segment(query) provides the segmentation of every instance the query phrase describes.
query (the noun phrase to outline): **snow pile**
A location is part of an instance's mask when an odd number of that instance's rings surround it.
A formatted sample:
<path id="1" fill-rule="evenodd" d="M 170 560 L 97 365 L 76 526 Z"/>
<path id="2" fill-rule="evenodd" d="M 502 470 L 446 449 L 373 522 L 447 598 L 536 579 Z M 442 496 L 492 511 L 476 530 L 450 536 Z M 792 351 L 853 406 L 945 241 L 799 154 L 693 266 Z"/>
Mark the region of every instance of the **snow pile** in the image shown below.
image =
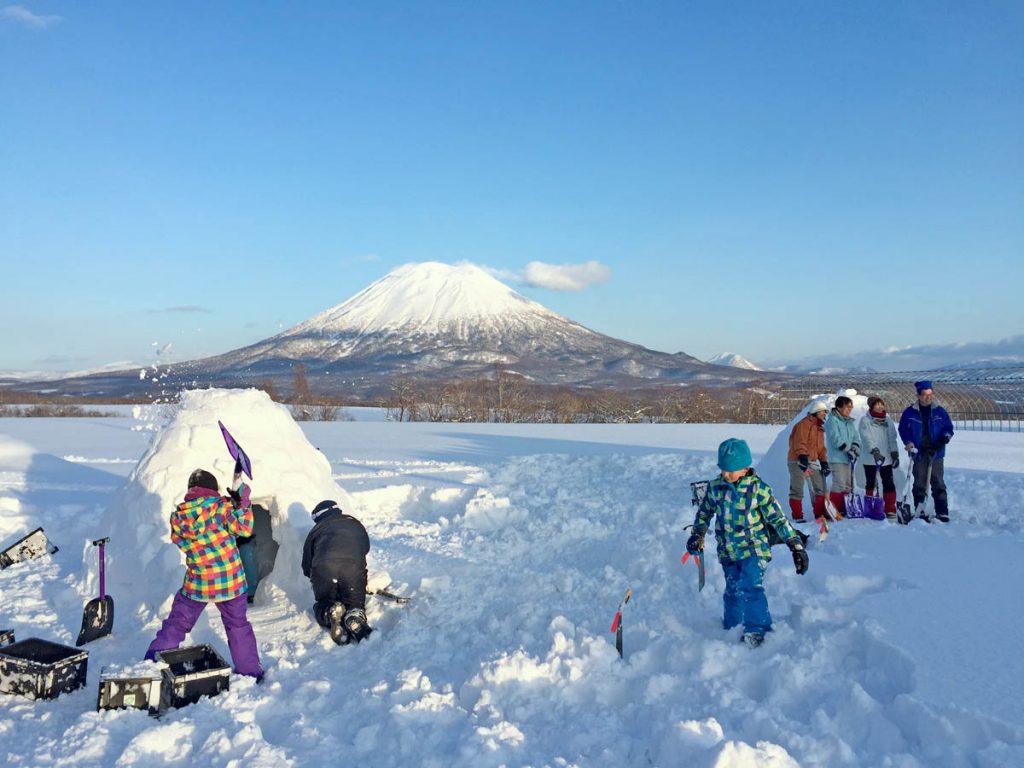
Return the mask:
<path id="1" fill-rule="evenodd" d="M 299 567 L 304 536 L 312 526 L 310 511 L 321 499 L 332 499 L 351 511 L 351 500 L 332 478 L 330 463 L 305 437 L 285 406 L 273 402 L 263 391 L 207 390 L 183 392 L 178 410 L 155 436 L 152 444 L 110 506 L 103 520 L 113 540 L 109 549 L 113 590 L 139 597 L 144 614 L 151 618 L 180 584 L 183 556 L 170 540 L 168 518 L 185 493 L 189 475 L 196 468 L 208 469 L 218 478 L 222 493 L 232 480 L 234 462 L 228 452 L 217 422 L 222 421 L 253 461 L 252 500 L 270 509 L 275 538 L 281 546 L 276 568 L 266 584 L 281 587 L 298 606 L 309 603 L 309 585 Z M 142 584 L 138 579 L 139 574 L 147 574 Z"/>

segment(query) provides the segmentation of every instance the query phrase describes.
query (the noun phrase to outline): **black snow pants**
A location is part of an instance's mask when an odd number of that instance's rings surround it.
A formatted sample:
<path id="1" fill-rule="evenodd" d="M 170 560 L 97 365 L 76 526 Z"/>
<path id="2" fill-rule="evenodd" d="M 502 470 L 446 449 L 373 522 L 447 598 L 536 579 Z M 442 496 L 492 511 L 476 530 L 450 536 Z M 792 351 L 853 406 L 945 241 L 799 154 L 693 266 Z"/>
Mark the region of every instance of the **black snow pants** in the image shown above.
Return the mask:
<path id="1" fill-rule="evenodd" d="M 365 560 L 333 560 L 315 564 L 310 577 L 315 599 L 314 612 L 320 626 L 330 627 L 330 620 L 327 613 L 332 604 L 336 602 L 342 603 L 346 610 L 353 608 L 365 609 L 367 574 Z"/>

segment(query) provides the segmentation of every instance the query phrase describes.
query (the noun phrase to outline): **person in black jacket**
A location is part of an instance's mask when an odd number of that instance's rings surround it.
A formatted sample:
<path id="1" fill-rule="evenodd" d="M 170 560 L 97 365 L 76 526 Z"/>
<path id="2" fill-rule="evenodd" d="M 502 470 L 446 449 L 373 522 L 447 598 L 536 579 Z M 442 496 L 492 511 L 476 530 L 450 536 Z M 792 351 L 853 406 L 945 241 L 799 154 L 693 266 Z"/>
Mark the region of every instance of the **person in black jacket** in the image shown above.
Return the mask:
<path id="1" fill-rule="evenodd" d="M 302 569 L 305 576 L 310 578 L 315 599 L 314 613 L 319 624 L 330 629 L 331 636 L 335 643 L 361 642 L 373 630 L 368 626 L 365 611 L 367 575 L 366 557 L 370 549 L 369 537 L 364 527 L 356 518 L 344 513 L 333 500 L 323 500 L 313 508 L 312 515 L 315 524 L 307 536 L 303 547 Z"/>

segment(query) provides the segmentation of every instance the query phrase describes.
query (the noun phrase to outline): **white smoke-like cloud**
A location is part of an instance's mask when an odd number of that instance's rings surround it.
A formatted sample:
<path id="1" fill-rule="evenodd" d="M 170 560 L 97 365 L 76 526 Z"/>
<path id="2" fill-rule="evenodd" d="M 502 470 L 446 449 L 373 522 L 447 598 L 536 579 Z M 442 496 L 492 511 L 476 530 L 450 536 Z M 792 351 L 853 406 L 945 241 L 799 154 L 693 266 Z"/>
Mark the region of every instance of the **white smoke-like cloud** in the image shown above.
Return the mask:
<path id="1" fill-rule="evenodd" d="M 596 261 L 592 260 L 581 264 L 551 264 L 539 261 L 531 261 L 524 267 L 522 281 L 529 286 L 558 291 L 581 291 L 594 284 L 607 281 L 610 276 L 610 268 Z"/>
<path id="2" fill-rule="evenodd" d="M 24 7 L 19 5 L 11 5 L 3 8 L 0 12 L 0 16 L 40 30 L 62 21 L 62 17 L 55 15 L 44 15 L 36 14 Z"/>

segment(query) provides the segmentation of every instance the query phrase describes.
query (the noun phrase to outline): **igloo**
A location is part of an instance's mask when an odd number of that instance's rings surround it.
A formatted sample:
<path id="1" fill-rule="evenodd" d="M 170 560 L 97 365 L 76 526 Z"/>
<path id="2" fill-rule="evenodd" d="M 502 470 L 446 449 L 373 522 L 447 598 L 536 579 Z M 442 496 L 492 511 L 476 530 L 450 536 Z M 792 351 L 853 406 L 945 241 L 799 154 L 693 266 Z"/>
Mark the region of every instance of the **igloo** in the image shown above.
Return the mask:
<path id="1" fill-rule="evenodd" d="M 173 593 L 180 588 L 185 559 L 169 538 L 169 515 L 184 496 L 189 475 L 196 468 L 208 469 L 218 478 L 222 491 L 231 481 L 235 463 L 227 449 L 217 421 L 223 422 L 252 460 L 252 500 L 269 510 L 274 537 L 280 546 L 274 571 L 259 588 L 269 601 L 288 599 L 300 610 L 307 610 L 313 601 L 309 583 L 301 571 L 302 544 L 313 523 L 309 511 L 322 499 L 333 499 L 345 510 L 352 510 L 352 499 L 333 479 L 329 460 L 309 442 L 285 406 L 275 403 L 263 391 L 211 389 L 183 392 L 178 405 L 113 500 L 103 520 L 111 539 L 108 552 L 110 590 L 143 625 L 151 622 L 165 610 Z"/>

